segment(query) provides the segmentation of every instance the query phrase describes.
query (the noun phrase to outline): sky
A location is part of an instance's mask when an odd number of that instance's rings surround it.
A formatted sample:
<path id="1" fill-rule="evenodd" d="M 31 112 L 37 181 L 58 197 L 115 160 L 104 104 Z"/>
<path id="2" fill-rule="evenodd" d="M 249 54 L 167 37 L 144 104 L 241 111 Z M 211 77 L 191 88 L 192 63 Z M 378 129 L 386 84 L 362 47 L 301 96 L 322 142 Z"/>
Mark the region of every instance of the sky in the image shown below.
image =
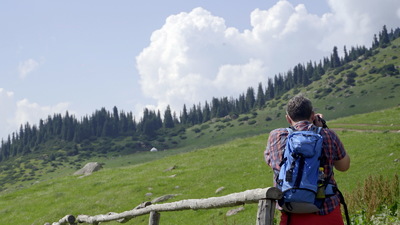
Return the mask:
<path id="1" fill-rule="evenodd" d="M 265 86 L 268 79 L 279 73 L 285 73 L 299 63 L 319 60 L 330 55 L 334 46 L 338 47 L 340 55 L 345 45 L 348 49 L 353 46 L 371 46 L 374 34 L 378 34 L 385 24 L 389 30 L 400 26 L 400 0 L 250 0 L 243 1 L 235 0 L 175 0 L 163 1 L 159 0 L 135 1 L 128 0 L 110 1 L 101 0 L 69 1 L 35 0 L 0 0 L 0 138 L 5 139 L 13 132 L 18 131 L 21 124 L 37 125 L 40 120 L 56 113 L 74 114 L 78 120 L 104 107 L 111 112 L 115 105 L 120 111 L 131 112 L 139 119 L 145 107 L 163 112 L 168 105 L 179 115 L 184 103 L 188 107 L 211 101 L 212 97 L 237 97 L 251 87 L 256 88 L 260 82 Z"/>

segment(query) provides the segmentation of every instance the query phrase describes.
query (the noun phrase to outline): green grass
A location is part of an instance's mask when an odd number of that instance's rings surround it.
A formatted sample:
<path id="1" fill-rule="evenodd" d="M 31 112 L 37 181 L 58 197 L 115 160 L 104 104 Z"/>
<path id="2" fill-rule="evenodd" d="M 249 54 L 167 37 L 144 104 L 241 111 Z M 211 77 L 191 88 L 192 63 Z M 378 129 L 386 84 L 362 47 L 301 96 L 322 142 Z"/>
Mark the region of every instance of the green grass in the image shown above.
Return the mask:
<path id="1" fill-rule="evenodd" d="M 166 143 L 175 143 L 171 148 L 155 153 L 146 152 L 134 153 L 128 146 L 134 141 L 129 137 L 92 140 L 89 144 L 94 148 L 104 145 L 114 150 L 105 154 L 87 151 L 72 157 L 65 157 L 67 149 L 73 147 L 73 143 L 65 143 L 55 140 L 45 144 L 44 151 L 9 160 L 0 164 L 2 185 L 0 195 L 0 224 L 42 224 L 46 221 L 55 221 L 67 214 L 102 214 L 110 211 L 119 212 L 131 209 L 142 202 L 166 194 L 181 194 L 171 201 L 191 198 L 203 198 L 222 195 L 272 185 L 272 173 L 263 160 L 263 152 L 267 139 L 267 133 L 274 128 L 287 126 L 284 116 L 285 105 L 289 98 L 300 91 L 304 93 L 312 100 L 317 112 L 324 114 L 330 128 L 335 129 L 342 139 L 352 159 L 352 167 L 348 173 L 335 173 L 342 191 L 350 193 L 371 174 L 391 177 L 399 171 L 400 147 L 399 98 L 400 75 L 388 75 L 370 72 L 374 67 L 379 68 L 388 64 L 399 65 L 399 58 L 393 57 L 400 55 L 400 39 L 396 39 L 388 48 L 379 49 L 379 53 L 367 58 L 352 62 L 338 74 L 331 69 L 319 80 L 302 89 L 295 89 L 274 100 L 268 102 L 266 108 L 241 116 L 236 120 L 220 119 L 186 129 L 186 131 L 157 140 L 153 144 L 160 149 Z M 228 209 L 204 210 L 162 213 L 161 224 L 254 224 L 257 205 L 245 205 L 245 211 L 228 218 L 224 216 Z M 104 164 L 104 169 L 88 177 L 78 178 L 70 174 L 90 161 L 96 161 Z M 352 72 L 357 73 L 353 87 L 345 83 L 346 75 Z M 147 216 L 133 219 L 129 224 L 147 224 Z M 55 160 L 45 162 L 44 155 L 57 153 Z M 215 194 L 215 190 L 223 185 L 226 189 L 220 194 Z M 162 172 L 173 165 L 178 166 L 174 171 Z M 146 197 L 146 193 L 153 193 L 152 197 Z M 176 177 L 168 177 L 176 173 Z"/>
<path id="2" fill-rule="evenodd" d="M 105 161 L 104 169 L 84 178 L 79 178 L 70 174 L 35 183 L 28 187 L 7 193 L 3 192 L 0 196 L 0 224 L 42 224 L 56 221 L 67 214 L 77 215 L 81 214 L 94 215 L 110 212 L 122 212 L 133 208 L 141 203 L 166 194 L 180 194 L 170 201 L 220 196 L 249 189 L 267 187 L 272 185 L 272 172 L 263 159 L 263 153 L 267 139 L 267 133 L 262 135 L 234 140 L 228 143 L 162 158 L 146 163 L 134 165 L 128 165 L 130 157 L 119 157 Z M 399 172 L 400 164 L 394 160 L 400 158 L 400 134 L 384 132 L 374 133 L 367 132 L 337 131 L 351 157 L 351 168 L 347 173 L 336 172 L 336 178 L 342 191 L 347 194 L 353 191 L 370 175 L 381 175 L 385 177 L 390 177 Z M 161 213 L 161 224 L 253 224 L 256 216 L 257 204 L 245 205 L 245 210 L 234 216 L 228 217 L 224 216 L 230 208 L 206 210 L 171 212 Z M 140 216 L 126 224 L 148 224 L 148 216 Z M 388 111 L 381 111 L 365 116 L 373 121 Z M 356 121 L 358 116 L 338 120 L 342 124 L 345 120 Z M 215 194 L 216 189 L 223 186 L 225 190 L 221 193 Z M 171 166 L 176 166 L 175 170 L 163 172 Z M 115 221 L 106 224 L 120 224 Z M 163 152 L 145 154 L 163 154 Z M 125 164 L 118 168 L 118 163 Z M 152 196 L 145 195 L 152 192 Z M 391 110 L 398 112 L 396 108 Z"/>

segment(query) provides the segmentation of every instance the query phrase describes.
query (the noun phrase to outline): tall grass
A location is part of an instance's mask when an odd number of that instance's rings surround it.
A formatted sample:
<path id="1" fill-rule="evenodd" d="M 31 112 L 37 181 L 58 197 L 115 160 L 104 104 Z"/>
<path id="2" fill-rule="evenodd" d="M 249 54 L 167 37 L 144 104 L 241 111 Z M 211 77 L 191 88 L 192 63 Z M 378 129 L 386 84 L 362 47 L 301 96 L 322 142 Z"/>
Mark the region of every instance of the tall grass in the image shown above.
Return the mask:
<path id="1" fill-rule="evenodd" d="M 377 224 L 377 222 L 385 222 L 382 224 L 400 224 L 400 183 L 398 173 L 396 175 L 384 178 L 382 175 L 376 176 L 370 176 L 365 180 L 363 184 L 359 184 L 356 189 L 346 195 L 347 202 L 350 210 L 357 213 L 353 213 L 353 222 L 356 224 Z"/>

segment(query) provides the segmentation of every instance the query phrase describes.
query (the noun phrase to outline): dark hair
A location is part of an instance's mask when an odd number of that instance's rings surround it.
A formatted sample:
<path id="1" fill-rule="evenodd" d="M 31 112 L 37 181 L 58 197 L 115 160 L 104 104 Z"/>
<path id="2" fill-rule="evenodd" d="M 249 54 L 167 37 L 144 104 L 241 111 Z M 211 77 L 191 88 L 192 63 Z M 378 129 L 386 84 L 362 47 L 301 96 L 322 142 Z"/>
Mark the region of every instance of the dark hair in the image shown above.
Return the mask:
<path id="1" fill-rule="evenodd" d="M 313 110 L 312 104 L 311 101 L 302 94 L 299 94 L 290 99 L 287 105 L 287 113 L 293 121 L 296 121 L 307 120 L 311 117 Z"/>

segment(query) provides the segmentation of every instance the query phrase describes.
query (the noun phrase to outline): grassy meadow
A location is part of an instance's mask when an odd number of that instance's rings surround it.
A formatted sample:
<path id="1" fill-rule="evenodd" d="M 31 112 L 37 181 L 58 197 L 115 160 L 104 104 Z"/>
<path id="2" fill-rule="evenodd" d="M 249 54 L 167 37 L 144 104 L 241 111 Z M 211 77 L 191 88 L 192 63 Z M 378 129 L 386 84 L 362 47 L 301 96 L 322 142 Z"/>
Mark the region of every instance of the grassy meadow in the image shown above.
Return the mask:
<path id="1" fill-rule="evenodd" d="M 61 175 L 38 182 L 33 182 L 30 186 L 17 190 L 0 193 L 0 224 L 43 224 L 47 222 L 54 222 L 68 214 L 77 215 L 81 214 L 92 215 L 104 214 L 108 212 L 121 212 L 132 209 L 141 203 L 168 194 L 178 195 L 167 202 L 189 199 L 205 198 L 225 195 L 250 189 L 268 187 L 272 185 L 272 172 L 263 160 L 263 152 L 267 141 L 268 133 L 256 136 L 236 139 L 227 143 L 179 154 L 163 157 L 166 152 L 151 152 L 143 153 L 140 157 L 152 157 L 156 154 L 161 154 L 159 159 L 145 163 L 134 165 L 134 155 L 111 158 L 103 162 L 104 169 L 82 178 L 72 175 L 72 170 L 65 175 Z M 386 178 L 394 177 L 400 170 L 400 132 L 387 132 L 394 131 L 398 128 L 400 107 L 328 121 L 329 127 L 340 127 L 344 124 L 348 125 L 347 129 L 341 129 L 337 131 L 351 157 L 351 168 L 347 173 L 336 172 L 335 176 L 342 191 L 347 196 L 358 190 L 369 176 L 382 176 Z M 245 210 L 229 218 L 225 215 L 229 208 L 161 213 L 161 224 L 255 224 L 257 204 L 244 205 Z M 148 224 L 148 216 L 139 216 L 125 224 Z M 367 124 L 371 124 L 368 130 L 375 131 L 359 132 L 359 124 Z M 214 192 L 221 187 L 226 187 L 220 194 Z M 350 213 L 358 213 L 361 209 L 353 208 Z M 378 125 L 386 128 L 382 130 L 376 129 Z M 164 171 L 173 166 L 177 167 L 169 171 Z M 105 224 L 120 224 L 114 221 Z"/>
<path id="2" fill-rule="evenodd" d="M 287 100 L 292 96 L 300 92 L 305 93 L 312 101 L 316 111 L 323 114 L 328 121 L 328 126 L 339 134 L 351 158 L 351 168 L 347 173 L 336 172 L 335 176 L 340 188 L 348 198 L 351 214 L 356 224 L 400 224 L 399 212 L 400 198 L 398 182 L 393 182 L 392 192 L 384 188 L 400 172 L 400 138 L 399 75 L 389 75 L 379 70 L 390 63 L 399 67 L 400 39 L 396 39 L 386 48 L 376 49 L 371 57 L 362 57 L 334 70 L 328 70 L 322 78 L 303 88 L 295 88 L 281 96 L 269 101 L 265 108 L 255 110 L 248 114 L 237 115 L 239 118 L 220 118 L 177 131 L 152 141 L 152 145 L 162 150 L 158 152 L 136 152 L 130 147 L 133 143 L 132 137 L 103 138 L 79 143 L 79 147 L 91 147 L 92 151 L 80 150 L 78 155 L 66 157 L 67 148 L 74 148 L 75 143 L 66 143 L 60 140 L 49 140 L 39 151 L 2 162 L 0 177 L 0 224 L 24 225 L 28 224 L 35 225 L 56 221 L 68 214 L 77 215 L 81 214 L 94 215 L 130 210 L 143 202 L 168 194 L 177 194 L 167 202 L 221 196 L 250 189 L 272 186 L 272 170 L 264 163 L 263 154 L 268 136 L 268 132 L 275 128 L 285 126 L 284 112 Z M 231 208 L 161 213 L 161 224 L 246 224 L 254 224 L 256 219 L 257 204 L 244 205 L 245 209 L 236 215 L 227 217 L 226 212 Z M 72 174 L 87 163 L 95 161 L 101 163 L 105 168 L 91 175 L 81 178 Z M 371 215 L 377 214 L 396 222 L 375 223 L 369 220 Z M 125 224 L 148 224 L 148 216 L 139 216 Z M 97 151 L 101 146 L 110 150 L 104 153 Z M 50 153 L 57 156 L 51 160 L 46 158 Z M 217 194 L 216 189 L 224 187 L 223 191 Z M 352 84 L 348 79 L 356 74 Z M 171 146 L 168 150 L 157 146 Z M 170 171 L 164 171 L 172 166 L 176 168 Z M 389 210 L 388 214 L 383 213 L 386 206 Z M 115 221 L 105 224 L 120 224 Z"/>

